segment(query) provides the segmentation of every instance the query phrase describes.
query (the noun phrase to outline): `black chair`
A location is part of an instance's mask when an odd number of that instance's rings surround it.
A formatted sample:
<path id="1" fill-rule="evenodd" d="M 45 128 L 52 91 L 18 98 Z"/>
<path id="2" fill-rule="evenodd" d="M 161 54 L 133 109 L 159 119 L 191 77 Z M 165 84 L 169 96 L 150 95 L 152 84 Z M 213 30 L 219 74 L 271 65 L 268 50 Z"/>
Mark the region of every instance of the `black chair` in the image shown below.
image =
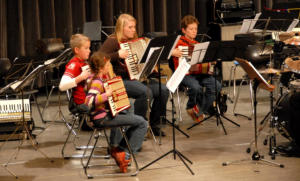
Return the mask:
<path id="1" fill-rule="evenodd" d="M 79 146 L 76 144 L 76 140 L 79 139 L 79 134 L 81 129 L 84 122 L 89 122 L 85 120 L 89 118 L 88 114 L 89 115 L 88 111 L 90 110 L 83 108 L 79 107 L 74 103 L 72 98 L 70 95 L 69 91 L 67 91 L 67 95 L 69 100 L 69 110 L 72 116 L 72 121 L 70 122 L 66 122 L 66 126 L 68 129 L 68 134 L 61 151 L 62 156 L 64 159 L 75 158 L 80 158 L 84 155 L 80 154 L 69 156 L 65 156 L 65 150 L 69 141 L 70 141 L 72 133 L 74 136 L 71 142 L 73 143 L 74 150 L 81 150 L 88 149 L 92 149 L 92 147 Z M 98 155 L 98 157 L 101 157 L 108 158 L 111 156 L 106 154 L 104 155 Z M 97 146 L 99 147 L 97 148 L 103 148 L 101 147 Z"/>
<path id="2" fill-rule="evenodd" d="M 87 150 L 86 148 L 81 159 L 81 163 L 83 167 L 85 173 L 88 178 L 100 177 L 111 176 L 135 176 L 139 173 L 139 168 L 134 154 L 133 153 L 127 137 L 126 134 L 125 128 L 120 126 L 117 126 L 120 130 L 127 145 L 129 151 L 133 160 L 135 169 L 134 170 L 130 169 L 131 171 L 127 173 L 121 173 L 116 170 L 119 169 L 119 168 L 117 164 L 114 160 L 110 159 L 104 159 L 104 163 L 103 164 L 103 159 L 101 160 L 96 160 L 101 164 L 93 164 L 91 163 L 97 161 L 93 159 L 95 158 L 95 149 L 97 146 L 100 138 L 104 136 L 105 138 L 104 142 L 106 142 L 108 149 L 109 153 L 111 151 L 111 147 L 107 134 L 107 130 L 113 128 L 117 128 L 115 127 L 108 127 L 104 126 L 102 127 L 98 127 L 92 126 L 93 130 L 86 146 L 87 149 L 91 144 L 93 138 L 95 139 L 91 150 L 86 161 L 84 160 L 86 157 L 88 148 Z M 96 172 L 92 174 L 92 171 L 89 171 L 94 167 L 105 167 L 110 169 L 93 170 Z M 132 164 L 128 165 L 132 167 Z M 101 172 L 103 173 L 98 173 Z"/>

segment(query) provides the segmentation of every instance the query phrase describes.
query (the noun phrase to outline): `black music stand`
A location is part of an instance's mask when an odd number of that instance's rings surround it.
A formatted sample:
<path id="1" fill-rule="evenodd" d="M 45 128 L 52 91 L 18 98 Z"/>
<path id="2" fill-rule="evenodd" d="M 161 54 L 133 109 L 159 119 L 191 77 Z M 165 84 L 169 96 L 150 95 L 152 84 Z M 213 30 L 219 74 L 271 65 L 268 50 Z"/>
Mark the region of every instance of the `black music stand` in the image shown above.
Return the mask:
<path id="1" fill-rule="evenodd" d="M 8 172 L 17 178 L 18 178 L 14 173 L 10 171 L 7 167 L 9 163 L 15 154 L 15 158 L 16 157 L 24 141 L 27 134 L 31 142 L 31 144 L 35 150 L 40 152 L 46 158 L 52 162 L 53 162 L 48 156 L 37 147 L 37 143 L 38 144 L 34 137 L 30 133 L 25 120 L 25 113 L 24 100 L 24 96 L 23 92 L 24 88 L 30 85 L 38 75 L 40 73 L 44 71 L 47 67 L 46 65 L 40 65 L 37 67 L 23 79 L 15 82 L 15 83 L 10 85 L 10 87 L 14 92 L 19 93 L 21 94 L 22 104 L 22 125 L 15 130 L 14 132 L 16 132 L 21 126 L 25 132 L 23 130 L 24 135 L 22 140 L 17 148 L 16 152 L 13 153 L 8 160 L 4 165 Z"/>
<path id="2" fill-rule="evenodd" d="M 168 61 L 170 58 L 173 50 L 177 44 L 178 40 L 180 39 L 180 35 L 170 35 L 168 36 L 161 36 L 150 40 L 144 53 L 139 63 L 144 63 L 146 60 L 148 55 L 151 48 L 156 47 L 163 47 L 163 50 L 159 58 L 159 61 L 157 62 L 158 66 L 158 70 L 159 90 L 159 97 L 161 97 L 161 79 L 160 64 L 163 63 L 168 63 Z M 174 125 L 176 129 L 188 138 L 190 136 L 183 131 L 176 125 L 166 119 L 166 122 L 173 126 L 174 128 Z M 162 120 L 162 118 L 159 119 Z"/>
<path id="3" fill-rule="evenodd" d="M 147 58 L 147 61 L 146 59 L 144 65 L 139 75 L 139 80 L 146 80 L 147 87 L 149 85 L 149 81 L 148 77 L 153 71 L 158 62 L 162 52 L 163 52 L 164 47 L 151 47 L 148 53 L 149 54 Z M 148 109 L 150 108 L 149 91 L 149 89 L 147 89 L 147 94 L 148 98 L 147 99 Z M 150 131 L 153 137 L 155 142 L 157 142 L 155 136 L 151 127 L 150 125 L 149 127 Z M 148 114 L 147 117 L 149 120 L 150 123 L 150 110 L 148 110 L 147 113 Z"/>
<path id="4" fill-rule="evenodd" d="M 257 31 L 262 30 L 264 34 L 268 29 L 269 31 L 282 32 L 290 31 L 297 25 L 299 21 L 293 14 L 285 12 L 278 12 L 264 11 L 260 14 L 258 14 L 254 20 L 255 25 L 254 23 L 251 28 L 252 29 Z M 270 126 L 269 126 L 271 130 L 270 133 L 272 135 L 268 135 L 269 139 L 269 156 L 270 154 L 272 159 L 275 159 L 276 147 L 276 136 L 274 133 L 275 124 L 275 120 L 273 102 L 273 91 L 270 91 L 270 111 L 259 124 L 264 125 L 264 122 L 268 120 L 267 118 L 270 116 Z M 270 67 L 268 68 L 276 68 L 280 67 L 280 62 L 278 63 L 275 58 L 278 57 L 278 53 L 276 52 L 274 47 L 274 54 L 273 59 L 270 59 Z M 273 79 L 274 73 L 269 73 L 271 84 L 273 83 Z M 246 150 L 249 151 L 251 149 L 249 148 Z M 276 64 L 278 66 L 273 66 Z M 267 143 L 266 140 L 265 143 Z"/>
<path id="5" fill-rule="evenodd" d="M 160 64 L 163 60 L 167 60 L 170 58 L 172 50 L 173 50 L 178 41 L 180 37 L 181 36 L 173 35 L 172 36 L 160 37 L 156 38 L 151 41 L 150 42 L 141 61 L 145 61 L 145 57 L 148 53 L 151 47 L 163 47 L 163 51 L 162 51 L 160 56 L 159 59 L 160 62 L 158 63 L 159 69 L 159 88 L 161 91 L 160 72 Z M 175 124 L 176 119 L 174 117 L 174 110 L 175 108 L 173 99 L 171 99 L 172 105 L 172 122 L 167 121 L 172 125 L 173 141 L 173 149 L 156 159 L 140 169 L 141 170 L 145 169 L 146 168 L 156 162 L 168 155 L 168 154 L 173 153 L 174 157 L 175 160 L 177 155 L 191 173 L 193 175 L 195 174 L 194 173 L 185 161 L 185 160 L 192 164 L 192 162 L 175 148 L 175 128 L 183 134 L 188 137 L 190 137 L 188 135 L 181 130 Z M 161 96 L 161 92 L 160 90 L 160 95 L 158 96 Z"/>
<path id="6" fill-rule="evenodd" d="M 241 40 L 237 40 L 239 41 L 215 41 L 209 42 L 209 44 L 196 49 L 195 51 L 199 51 L 201 53 L 194 52 L 192 56 L 192 60 L 191 63 L 193 64 L 205 62 L 209 62 L 217 60 L 217 62 L 226 61 L 231 61 L 233 60 L 235 56 L 241 56 L 242 52 L 246 47 L 245 41 Z M 217 125 L 221 124 L 222 128 L 226 136 L 227 132 L 224 126 L 223 122 L 221 118 L 225 119 L 231 123 L 239 127 L 240 127 L 240 125 L 226 117 L 220 110 L 219 106 L 219 102 L 217 90 L 215 90 L 216 101 L 216 105 L 214 106 L 215 112 L 213 115 L 211 115 L 200 122 L 196 123 L 195 123 L 191 126 L 187 128 L 188 130 L 198 125 L 214 116 L 216 117 Z M 216 69 L 214 70 L 215 84 L 215 89 L 217 89 L 217 84 Z"/>
<path id="7" fill-rule="evenodd" d="M 254 97 L 254 124 L 255 148 L 253 153 L 251 157 L 251 160 L 256 162 L 261 161 L 265 162 L 263 163 L 274 165 L 283 168 L 284 166 L 283 164 L 279 164 L 274 162 L 263 159 L 263 156 L 259 154 L 257 146 L 257 108 L 256 91 L 258 87 L 259 87 L 266 90 L 270 92 L 274 90 L 275 87 L 272 85 L 267 83 L 266 81 L 251 63 L 243 59 L 239 58 L 235 58 L 248 75 L 250 79 L 254 81 L 253 87 Z M 243 161 L 246 161 L 250 159 L 243 159 L 241 160 L 229 162 L 223 162 L 222 165 L 225 166 Z"/>
<path id="8" fill-rule="evenodd" d="M 254 20 L 255 20 L 255 24 L 253 28 L 255 30 L 261 30 L 280 31 L 284 31 L 284 32 L 288 31 L 292 31 L 292 30 L 298 23 L 299 22 L 298 17 L 290 13 L 286 12 L 279 12 L 267 11 L 263 11 L 262 13 L 257 15 Z"/>
<path id="9" fill-rule="evenodd" d="M 61 65 L 67 62 L 73 54 L 73 53 L 71 48 L 67 48 L 58 56 L 56 58 L 45 61 L 44 64 L 47 68 L 46 70 L 56 68 L 58 69 Z M 62 121 L 57 121 L 57 122 L 61 123 L 65 123 L 70 130 L 70 126 L 66 123 L 66 120 L 61 110 L 60 91 L 58 93 L 59 104 L 59 108 L 58 115 L 62 117 Z M 54 89 L 55 88 L 59 86 L 57 85 L 52 85 L 52 87 L 48 95 L 47 96 L 46 102 L 42 112 L 42 116 L 43 115 L 49 103 L 49 100 L 51 96 Z M 42 119 L 44 123 L 49 122 L 56 122 L 56 121 L 46 120 Z M 56 72 L 59 74 L 59 71 Z M 58 74 L 57 77 L 60 77 Z"/>

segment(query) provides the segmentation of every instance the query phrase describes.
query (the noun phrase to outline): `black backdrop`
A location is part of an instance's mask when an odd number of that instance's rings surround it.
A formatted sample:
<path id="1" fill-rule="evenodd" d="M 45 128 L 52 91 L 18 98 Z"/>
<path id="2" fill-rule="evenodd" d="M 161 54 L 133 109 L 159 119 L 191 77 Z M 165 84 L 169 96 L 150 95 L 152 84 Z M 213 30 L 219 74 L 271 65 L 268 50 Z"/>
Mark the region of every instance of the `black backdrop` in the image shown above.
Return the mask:
<path id="1" fill-rule="evenodd" d="M 53 38 L 62 38 L 64 42 L 68 42 L 70 36 L 74 33 L 82 33 L 82 29 L 85 22 L 102 20 L 103 26 L 113 26 L 118 15 L 122 13 L 128 13 L 133 15 L 137 20 L 137 26 L 138 34 L 141 35 L 146 32 L 176 32 L 180 27 L 180 20 L 184 15 L 191 14 L 196 16 L 200 22 L 200 30 L 207 31 L 207 26 L 212 21 L 213 5 L 214 0 L 0 0 L 0 58 L 7 57 L 11 60 L 18 56 L 34 56 L 36 53 L 36 43 L 38 39 Z M 102 29 L 109 34 L 112 32 L 112 29 Z"/>

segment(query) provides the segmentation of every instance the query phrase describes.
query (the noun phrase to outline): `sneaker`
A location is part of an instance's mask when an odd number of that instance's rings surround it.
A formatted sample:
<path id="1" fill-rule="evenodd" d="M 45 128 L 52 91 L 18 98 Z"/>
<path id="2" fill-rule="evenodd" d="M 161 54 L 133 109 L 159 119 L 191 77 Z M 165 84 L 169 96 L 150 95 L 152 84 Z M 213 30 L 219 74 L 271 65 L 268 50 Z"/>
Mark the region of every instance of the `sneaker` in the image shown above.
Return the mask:
<path id="1" fill-rule="evenodd" d="M 196 105 L 192 108 L 197 117 L 199 117 L 199 113 L 200 113 L 199 109 L 197 105 Z"/>
<path id="2" fill-rule="evenodd" d="M 116 152 L 115 157 L 114 157 L 120 169 L 120 172 L 123 173 L 127 173 L 128 163 L 129 165 L 130 159 L 128 160 L 125 159 L 125 155 L 126 153 L 122 151 L 123 152 Z"/>
<path id="3" fill-rule="evenodd" d="M 196 122 L 200 122 L 203 120 L 199 120 L 197 115 L 194 111 L 192 107 L 191 109 L 188 109 L 186 110 L 189 116 Z"/>
<path id="4" fill-rule="evenodd" d="M 122 151 L 117 147 L 111 147 L 110 152 L 111 156 L 116 159 L 116 155 L 119 151 L 120 152 Z"/>
<path id="5" fill-rule="evenodd" d="M 205 114 L 200 114 L 198 117 L 198 121 L 201 122 L 205 119 Z"/>

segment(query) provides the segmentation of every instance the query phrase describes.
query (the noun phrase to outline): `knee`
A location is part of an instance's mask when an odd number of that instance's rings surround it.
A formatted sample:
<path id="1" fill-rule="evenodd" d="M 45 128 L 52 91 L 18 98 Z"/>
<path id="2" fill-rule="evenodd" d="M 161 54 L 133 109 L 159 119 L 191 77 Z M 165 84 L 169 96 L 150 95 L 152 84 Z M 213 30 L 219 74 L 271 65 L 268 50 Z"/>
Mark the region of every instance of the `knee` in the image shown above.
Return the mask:
<path id="1" fill-rule="evenodd" d="M 202 87 L 199 85 L 193 85 L 195 86 L 188 87 L 188 94 L 191 95 L 197 95 L 199 93 L 203 92 Z"/>
<path id="2" fill-rule="evenodd" d="M 134 115 L 136 120 L 137 120 L 137 122 L 140 128 L 146 128 L 147 130 L 148 124 L 147 120 L 143 117 L 138 115 Z"/>

